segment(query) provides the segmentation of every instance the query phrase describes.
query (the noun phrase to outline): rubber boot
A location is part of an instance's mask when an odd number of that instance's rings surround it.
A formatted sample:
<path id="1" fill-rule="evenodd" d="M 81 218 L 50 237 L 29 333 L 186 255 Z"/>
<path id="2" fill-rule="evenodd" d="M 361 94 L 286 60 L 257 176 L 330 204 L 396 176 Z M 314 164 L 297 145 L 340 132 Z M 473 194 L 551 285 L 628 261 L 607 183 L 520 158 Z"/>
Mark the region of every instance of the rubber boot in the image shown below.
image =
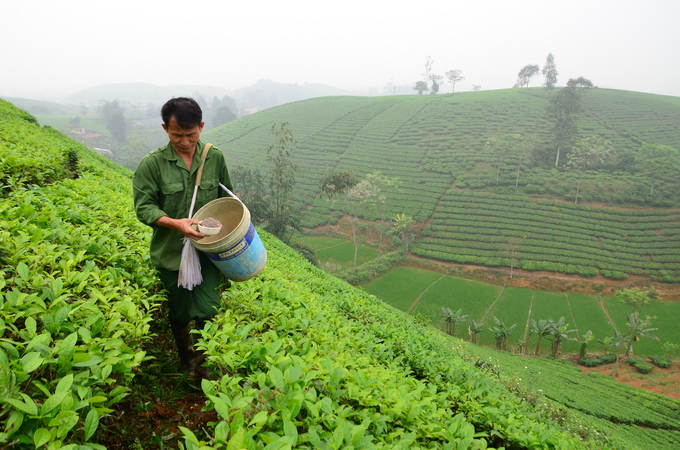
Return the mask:
<path id="1" fill-rule="evenodd" d="M 195 373 L 198 378 L 204 379 L 211 380 L 208 368 L 203 366 L 207 358 L 202 350 L 194 349 L 196 355 L 195 368 Z M 202 330 L 205 325 L 205 321 L 197 320 L 196 323 L 196 329 Z"/>
<path id="2" fill-rule="evenodd" d="M 173 336 L 177 345 L 180 362 L 180 373 L 184 373 L 186 372 L 189 377 L 196 377 L 196 353 L 193 344 L 193 339 L 191 333 L 192 326 L 190 321 L 188 325 L 181 329 L 172 329 Z"/>

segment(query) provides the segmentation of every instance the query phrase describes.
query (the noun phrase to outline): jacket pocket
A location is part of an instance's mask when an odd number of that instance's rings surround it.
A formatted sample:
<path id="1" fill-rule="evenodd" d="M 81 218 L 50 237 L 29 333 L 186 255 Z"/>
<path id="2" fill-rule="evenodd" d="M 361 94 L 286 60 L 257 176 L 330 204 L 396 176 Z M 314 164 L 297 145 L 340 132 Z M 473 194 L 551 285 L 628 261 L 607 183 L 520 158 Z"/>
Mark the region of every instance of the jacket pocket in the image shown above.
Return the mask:
<path id="1" fill-rule="evenodd" d="M 198 190 L 197 197 L 197 206 L 196 210 L 209 202 L 218 198 L 219 188 L 219 180 L 216 178 L 212 178 L 210 179 L 202 179 Z"/>
<path id="2" fill-rule="evenodd" d="M 165 183 L 161 185 L 162 199 L 160 207 L 169 217 L 177 219 L 180 213 L 185 196 L 185 191 L 184 184 L 181 182 L 175 182 Z"/>

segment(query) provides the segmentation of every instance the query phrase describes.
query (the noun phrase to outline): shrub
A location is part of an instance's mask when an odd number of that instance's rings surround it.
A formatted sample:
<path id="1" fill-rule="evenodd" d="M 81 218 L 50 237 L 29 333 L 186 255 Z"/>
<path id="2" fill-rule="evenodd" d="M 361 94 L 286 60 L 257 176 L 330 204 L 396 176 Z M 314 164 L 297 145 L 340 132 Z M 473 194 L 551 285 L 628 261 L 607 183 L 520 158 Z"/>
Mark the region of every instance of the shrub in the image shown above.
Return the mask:
<path id="1" fill-rule="evenodd" d="M 638 363 L 633 366 L 638 370 L 638 372 L 645 374 L 649 373 L 653 368 L 654 367 L 650 364 L 642 362 Z"/>
<path id="2" fill-rule="evenodd" d="M 614 363 L 616 360 L 616 355 L 611 353 L 609 354 L 601 355 L 597 358 L 600 360 L 601 364 L 607 364 Z"/>
<path id="3" fill-rule="evenodd" d="M 661 368 L 669 368 L 671 365 L 671 360 L 665 357 L 657 356 L 651 356 L 650 359 L 655 365 Z"/>
<path id="4" fill-rule="evenodd" d="M 583 358 L 579 360 L 580 364 L 586 367 L 594 367 L 598 366 L 603 363 L 600 359 L 592 358 Z"/>
<path id="5" fill-rule="evenodd" d="M 631 358 L 627 360 L 627 362 L 630 366 L 634 366 L 634 367 L 641 363 L 643 363 L 643 361 L 637 358 Z"/>

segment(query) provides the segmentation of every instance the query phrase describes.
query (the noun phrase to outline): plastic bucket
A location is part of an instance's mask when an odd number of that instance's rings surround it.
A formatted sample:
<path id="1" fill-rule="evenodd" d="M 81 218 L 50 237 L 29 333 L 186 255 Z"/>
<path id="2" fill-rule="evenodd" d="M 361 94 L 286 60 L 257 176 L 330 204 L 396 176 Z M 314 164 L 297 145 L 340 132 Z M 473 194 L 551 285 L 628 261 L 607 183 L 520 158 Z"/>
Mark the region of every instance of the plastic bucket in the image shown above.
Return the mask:
<path id="1" fill-rule="evenodd" d="M 215 235 L 206 237 L 198 241 L 191 241 L 197 250 L 204 252 L 207 256 L 229 280 L 238 281 L 244 281 L 256 276 L 261 272 L 267 262 L 267 255 L 266 250 L 250 219 L 250 213 L 246 206 L 238 200 L 226 197 L 212 201 L 204 206 L 195 213 L 193 219 L 201 220 L 211 217 L 216 219 L 222 223 L 221 231 Z"/>

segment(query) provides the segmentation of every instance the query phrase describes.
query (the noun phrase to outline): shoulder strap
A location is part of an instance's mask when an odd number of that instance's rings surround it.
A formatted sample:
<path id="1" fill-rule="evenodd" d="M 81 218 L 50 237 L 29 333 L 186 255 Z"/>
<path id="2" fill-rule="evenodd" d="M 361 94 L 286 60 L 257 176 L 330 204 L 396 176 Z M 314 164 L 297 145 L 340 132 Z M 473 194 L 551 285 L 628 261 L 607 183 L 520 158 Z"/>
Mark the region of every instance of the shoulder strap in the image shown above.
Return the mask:
<path id="1" fill-rule="evenodd" d="M 205 145 L 201 155 L 201 164 L 198 169 L 197 172 L 195 185 L 200 186 L 204 164 L 209 149 L 214 145 L 210 143 L 205 144 Z"/>

